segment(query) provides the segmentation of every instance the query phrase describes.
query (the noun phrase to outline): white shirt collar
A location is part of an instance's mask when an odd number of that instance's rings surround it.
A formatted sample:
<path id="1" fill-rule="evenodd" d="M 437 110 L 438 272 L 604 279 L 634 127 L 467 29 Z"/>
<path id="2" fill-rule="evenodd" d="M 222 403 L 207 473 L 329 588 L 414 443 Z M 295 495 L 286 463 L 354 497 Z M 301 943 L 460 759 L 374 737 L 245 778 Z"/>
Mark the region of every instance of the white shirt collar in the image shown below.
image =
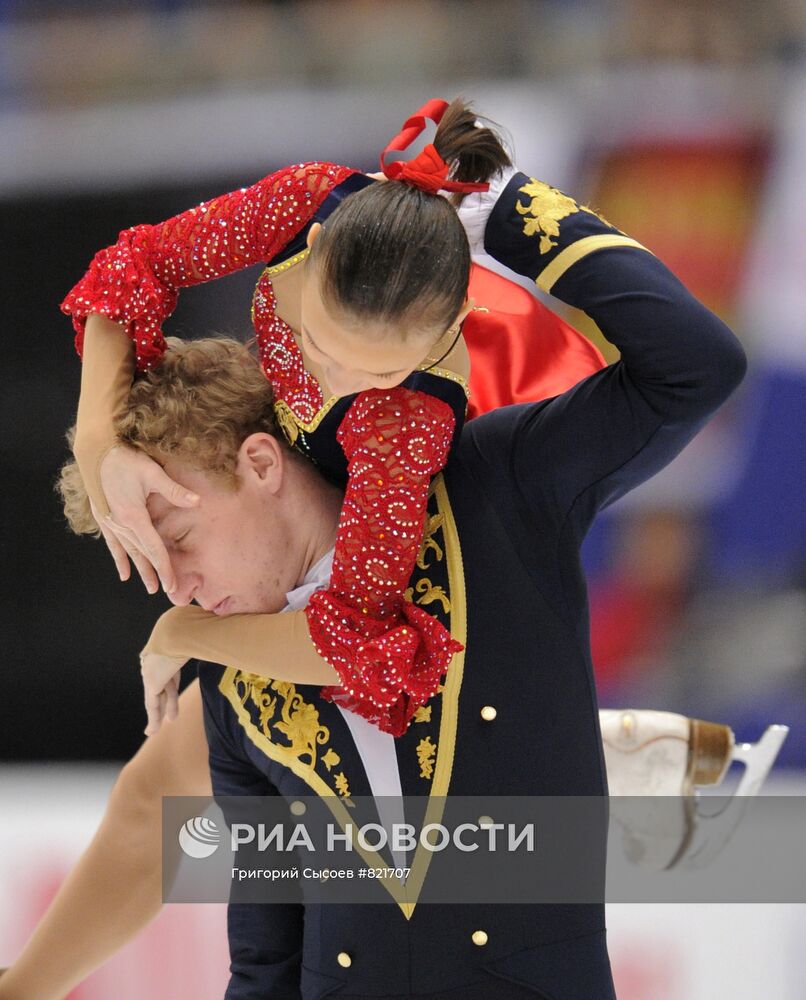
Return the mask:
<path id="1" fill-rule="evenodd" d="M 333 547 L 313 565 L 299 585 L 286 594 L 287 604 L 283 611 L 289 611 L 302 609 L 307 605 L 311 596 L 317 591 L 327 586 L 330 581 L 334 551 Z"/>

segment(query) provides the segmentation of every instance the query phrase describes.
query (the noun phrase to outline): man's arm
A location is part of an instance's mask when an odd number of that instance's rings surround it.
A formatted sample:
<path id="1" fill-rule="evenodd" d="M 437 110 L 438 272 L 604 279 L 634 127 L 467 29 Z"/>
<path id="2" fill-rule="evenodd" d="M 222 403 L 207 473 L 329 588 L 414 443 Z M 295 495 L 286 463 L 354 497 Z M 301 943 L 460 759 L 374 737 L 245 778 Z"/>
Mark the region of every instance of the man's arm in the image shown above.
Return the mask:
<path id="1" fill-rule="evenodd" d="M 206 796 L 211 793 L 199 684 L 194 682 L 180 697 L 181 712 L 179 718 L 145 741 L 136 755 L 122 770 L 113 789 L 101 825 L 90 844 L 58 892 L 18 959 L 0 979 L 0 1000 L 59 1000 L 141 931 L 157 915 L 162 905 L 162 795 Z"/>
<path id="2" fill-rule="evenodd" d="M 746 356 L 735 335 L 712 313 L 696 300 L 655 256 L 595 214 L 563 194 L 517 173 L 496 203 L 486 227 L 486 247 L 498 259 L 565 302 L 584 310 L 621 353 L 621 360 L 583 380 L 562 395 L 530 405 L 505 408 L 470 424 L 471 438 L 487 459 L 513 476 L 523 516 L 533 524 L 546 524 L 546 516 L 580 542 L 597 512 L 668 464 L 733 392 L 746 372 Z"/>
<path id="3" fill-rule="evenodd" d="M 272 903 L 268 904 L 230 903 L 228 907 L 228 929 L 231 963 L 231 977 L 224 1000 L 302 1000 L 300 981 L 305 909 L 301 903 Z M 209 748 L 209 765 L 215 797 L 279 795 L 279 791 L 247 757 L 230 730 L 229 705 L 208 682 L 203 683 L 204 722 Z M 216 668 L 206 663 L 203 668 L 213 674 Z"/>

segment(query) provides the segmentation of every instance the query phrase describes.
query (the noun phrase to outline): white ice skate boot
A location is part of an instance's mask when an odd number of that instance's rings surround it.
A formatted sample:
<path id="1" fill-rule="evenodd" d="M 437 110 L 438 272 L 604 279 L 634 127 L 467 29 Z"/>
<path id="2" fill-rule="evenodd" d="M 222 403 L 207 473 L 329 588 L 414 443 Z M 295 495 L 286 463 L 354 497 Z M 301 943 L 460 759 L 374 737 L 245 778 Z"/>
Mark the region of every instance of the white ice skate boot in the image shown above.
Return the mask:
<path id="1" fill-rule="evenodd" d="M 653 870 L 703 867 L 724 847 L 742 817 L 748 796 L 756 796 L 768 774 L 788 733 L 788 726 L 770 725 L 757 743 L 736 743 L 731 727 L 674 714 L 650 710 L 603 710 L 599 711 L 611 804 L 611 817 L 622 827 L 625 853 L 632 862 Z M 709 813 L 703 810 L 698 788 L 719 786 L 733 760 L 745 766 L 735 791 L 719 802 L 721 807 Z M 644 797 L 660 797 L 656 803 L 648 802 Z"/>

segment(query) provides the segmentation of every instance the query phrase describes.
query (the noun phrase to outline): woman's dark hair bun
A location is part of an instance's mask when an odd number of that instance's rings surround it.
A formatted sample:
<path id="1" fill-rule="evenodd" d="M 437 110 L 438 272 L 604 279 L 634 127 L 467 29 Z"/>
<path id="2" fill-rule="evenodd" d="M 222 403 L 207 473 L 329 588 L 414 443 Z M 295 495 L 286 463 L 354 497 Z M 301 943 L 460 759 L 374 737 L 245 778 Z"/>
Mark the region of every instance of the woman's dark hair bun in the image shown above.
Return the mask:
<path id="1" fill-rule="evenodd" d="M 438 125 L 433 144 L 443 160 L 452 165 L 451 178 L 458 181 L 474 183 L 487 183 L 504 168 L 513 164 L 502 139 L 499 126 L 486 119 L 480 119 L 468 102 L 461 98 L 456 98 L 450 103 Z M 463 195 L 453 195 L 454 203 L 460 203 Z"/>
<path id="2" fill-rule="evenodd" d="M 461 310 L 467 294 L 471 263 L 467 236 L 455 207 L 464 195 L 455 192 L 449 198 L 427 192 L 401 181 L 394 180 L 371 185 L 346 197 L 333 213 L 314 243 L 309 260 L 319 271 L 321 297 L 333 315 L 346 317 L 350 321 L 395 327 L 403 337 L 407 329 L 445 332 Z M 493 123 L 477 125 L 477 115 L 466 102 L 458 98 L 448 106 L 439 124 L 433 143 L 441 157 L 451 166 L 453 180 L 485 184 L 512 162 Z"/>

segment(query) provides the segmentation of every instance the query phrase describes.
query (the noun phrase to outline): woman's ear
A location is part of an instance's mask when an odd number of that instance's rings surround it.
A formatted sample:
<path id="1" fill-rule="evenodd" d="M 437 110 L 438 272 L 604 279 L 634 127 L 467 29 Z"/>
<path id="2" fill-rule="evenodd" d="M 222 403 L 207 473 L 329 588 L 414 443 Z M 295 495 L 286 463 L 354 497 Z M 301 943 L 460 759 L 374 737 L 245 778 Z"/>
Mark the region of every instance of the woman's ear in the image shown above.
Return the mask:
<path id="1" fill-rule="evenodd" d="M 475 298 L 467 298 L 465 301 L 452 326 L 455 326 L 463 321 L 469 313 L 475 309 Z"/>
<path id="2" fill-rule="evenodd" d="M 315 222 L 311 225 L 306 238 L 306 242 L 309 249 L 312 247 L 314 242 L 322 228 L 321 223 Z"/>

